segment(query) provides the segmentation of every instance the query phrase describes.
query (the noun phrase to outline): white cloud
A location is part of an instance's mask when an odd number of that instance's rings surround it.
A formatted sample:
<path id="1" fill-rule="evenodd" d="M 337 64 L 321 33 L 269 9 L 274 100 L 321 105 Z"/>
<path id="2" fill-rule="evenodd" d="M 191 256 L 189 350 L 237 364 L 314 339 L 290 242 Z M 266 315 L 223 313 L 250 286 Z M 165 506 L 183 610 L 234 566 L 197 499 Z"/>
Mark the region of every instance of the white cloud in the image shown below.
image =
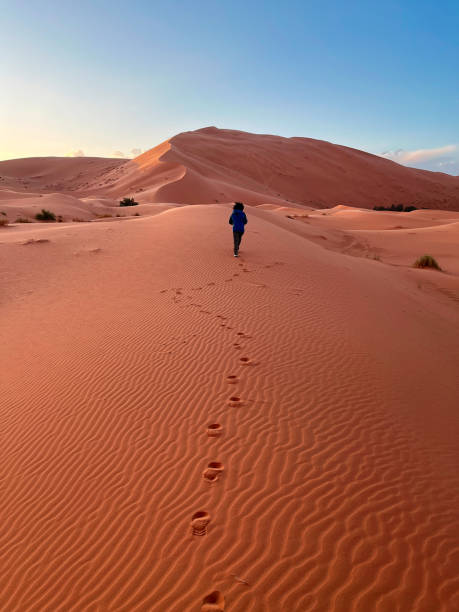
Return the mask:
<path id="1" fill-rule="evenodd" d="M 132 148 L 128 154 L 126 154 L 122 151 L 118 150 L 112 152 L 111 157 L 124 158 L 132 158 L 137 156 L 141 154 L 142 150 L 139 148 Z"/>
<path id="2" fill-rule="evenodd" d="M 458 164 L 457 163 L 455 160 L 451 159 L 448 159 L 444 161 L 439 161 L 436 165 L 439 167 L 452 167 Z"/>
<path id="3" fill-rule="evenodd" d="M 79 150 L 73 151 L 67 154 L 67 156 L 72 157 L 84 157 L 85 155 L 84 151 L 80 149 Z"/>
<path id="4" fill-rule="evenodd" d="M 458 151 L 458 146 L 454 144 L 452 145 L 446 145 L 442 147 L 427 149 L 421 149 L 410 151 L 408 151 L 401 149 L 383 152 L 381 156 L 399 163 L 408 165 L 429 162 L 430 160 L 445 156 L 445 154 L 450 154 Z"/>

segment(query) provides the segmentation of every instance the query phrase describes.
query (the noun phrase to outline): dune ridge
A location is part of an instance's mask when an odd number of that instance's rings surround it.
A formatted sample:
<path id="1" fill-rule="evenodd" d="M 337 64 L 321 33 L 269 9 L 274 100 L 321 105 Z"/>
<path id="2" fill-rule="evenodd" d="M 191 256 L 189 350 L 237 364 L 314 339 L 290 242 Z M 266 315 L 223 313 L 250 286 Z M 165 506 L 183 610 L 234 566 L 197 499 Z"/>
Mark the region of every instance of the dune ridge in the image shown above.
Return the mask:
<path id="1" fill-rule="evenodd" d="M 340 204 L 365 208 L 381 205 L 403 204 L 432 209 L 459 210 L 459 177 L 405 167 L 387 159 L 348 147 L 310 138 L 288 138 L 209 127 L 179 134 L 131 160 L 92 158 L 40 158 L 0 161 L 0 196 L 4 201 L 8 198 L 1 191 L 8 190 L 10 199 L 24 193 L 44 194 L 52 191 L 74 195 L 79 198 L 94 196 L 111 199 L 114 205 L 120 197 L 133 196 L 143 204 L 162 203 L 186 204 L 219 203 L 240 200 L 252 205 L 289 203 L 317 208 L 331 207 Z"/>
<path id="2" fill-rule="evenodd" d="M 458 339 L 457 306 L 451 299 L 417 290 L 416 283 L 435 273 L 394 267 L 324 248 L 307 237 L 307 219 L 294 220 L 259 207 L 248 210 L 250 223 L 239 260 L 232 258 L 226 206 L 200 205 L 168 209 L 155 216 L 122 222 L 19 228 L 1 236 L 0 256 L 14 262 L 1 303 L 3 320 L 0 371 L 9 373 L 0 394 L 2 488 L 0 546 L 4 569 L 0 578 L 1 609 L 204 611 L 206 597 L 218 590 L 226 610 L 255 612 L 279 610 L 357 612 L 399 610 L 454 612 L 459 606 L 458 554 L 457 393 Z M 191 520 L 196 511 L 209 513 L 205 536 L 192 535 Z M 224 467 L 215 483 L 202 475 L 211 461 Z M 207 436 L 207 427 L 214 422 L 223 426 L 220 436 Z M 49 241 L 26 245 L 24 237 Z"/>

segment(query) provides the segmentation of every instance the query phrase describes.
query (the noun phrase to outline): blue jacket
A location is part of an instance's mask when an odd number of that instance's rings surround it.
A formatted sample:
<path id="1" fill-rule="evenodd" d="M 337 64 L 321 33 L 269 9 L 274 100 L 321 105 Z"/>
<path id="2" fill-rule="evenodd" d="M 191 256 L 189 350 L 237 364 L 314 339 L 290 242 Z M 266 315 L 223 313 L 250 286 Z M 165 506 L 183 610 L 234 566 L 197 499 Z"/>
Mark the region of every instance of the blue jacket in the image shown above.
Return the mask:
<path id="1" fill-rule="evenodd" d="M 247 218 L 244 212 L 240 210 L 234 210 L 229 219 L 229 224 L 233 225 L 233 232 L 239 232 L 244 233 L 244 227 L 247 222 Z"/>

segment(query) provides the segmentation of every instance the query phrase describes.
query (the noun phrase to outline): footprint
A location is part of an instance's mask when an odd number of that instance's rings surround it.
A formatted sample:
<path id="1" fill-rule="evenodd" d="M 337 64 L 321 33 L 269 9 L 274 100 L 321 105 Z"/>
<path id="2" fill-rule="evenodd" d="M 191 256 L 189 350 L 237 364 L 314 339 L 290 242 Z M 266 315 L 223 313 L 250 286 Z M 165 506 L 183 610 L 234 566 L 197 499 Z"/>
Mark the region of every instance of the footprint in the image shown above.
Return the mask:
<path id="1" fill-rule="evenodd" d="M 241 365 L 252 365 L 254 362 L 247 357 L 242 357 L 238 360 L 241 362 Z"/>
<path id="2" fill-rule="evenodd" d="M 202 602 L 201 612 L 223 612 L 225 607 L 225 601 L 224 597 L 220 591 L 213 591 L 205 597 Z"/>
<path id="3" fill-rule="evenodd" d="M 36 239 L 33 238 L 26 240 L 27 241 L 20 243 L 24 245 L 36 244 L 40 244 L 52 242 L 48 239 Z"/>
<path id="4" fill-rule="evenodd" d="M 192 517 L 191 523 L 192 535 L 201 536 L 206 535 L 207 531 L 207 527 L 210 521 L 210 516 L 207 512 L 203 511 L 199 511 L 194 513 Z"/>
<path id="5" fill-rule="evenodd" d="M 214 282 L 211 282 L 207 283 L 207 286 L 215 286 L 216 283 Z"/>
<path id="6" fill-rule="evenodd" d="M 228 375 L 227 378 L 227 382 L 230 384 L 235 384 L 239 382 L 239 380 L 236 375 Z"/>
<path id="7" fill-rule="evenodd" d="M 236 348 L 234 349 L 241 349 L 241 345 L 237 343 L 236 343 L 232 345 Z"/>
<path id="8" fill-rule="evenodd" d="M 203 477 L 208 483 L 216 482 L 223 471 L 224 468 L 222 463 L 213 461 L 209 463 L 207 467 L 203 473 Z"/>
<path id="9" fill-rule="evenodd" d="M 228 405 L 231 407 L 238 407 L 242 405 L 241 399 L 240 398 L 236 396 L 233 396 L 229 398 Z"/>
<path id="10" fill-rule="evenodd" d="M 220 436 L 223 432 L 223 427 L 218 423 L 212 423 L 214 424 L 209 424 L 207 427 L 207 435 L 210 437 L 216 437 Z"/>

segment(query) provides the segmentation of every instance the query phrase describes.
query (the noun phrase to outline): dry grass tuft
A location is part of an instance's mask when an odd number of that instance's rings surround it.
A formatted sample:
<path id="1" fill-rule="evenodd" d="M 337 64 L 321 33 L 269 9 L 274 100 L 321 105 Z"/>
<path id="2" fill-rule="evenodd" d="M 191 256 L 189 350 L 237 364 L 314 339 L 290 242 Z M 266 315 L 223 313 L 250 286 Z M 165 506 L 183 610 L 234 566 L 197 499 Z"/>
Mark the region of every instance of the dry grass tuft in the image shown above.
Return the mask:
<path id="1" fill-rule="evenodd" d="M 415 268 L 430 268 L 438 270 L 442 270 L 441 269 L 435 258 L 429 255 L 424 255 L 420 257 L 419 257 L 414 264 L 413 264 Z"/>

